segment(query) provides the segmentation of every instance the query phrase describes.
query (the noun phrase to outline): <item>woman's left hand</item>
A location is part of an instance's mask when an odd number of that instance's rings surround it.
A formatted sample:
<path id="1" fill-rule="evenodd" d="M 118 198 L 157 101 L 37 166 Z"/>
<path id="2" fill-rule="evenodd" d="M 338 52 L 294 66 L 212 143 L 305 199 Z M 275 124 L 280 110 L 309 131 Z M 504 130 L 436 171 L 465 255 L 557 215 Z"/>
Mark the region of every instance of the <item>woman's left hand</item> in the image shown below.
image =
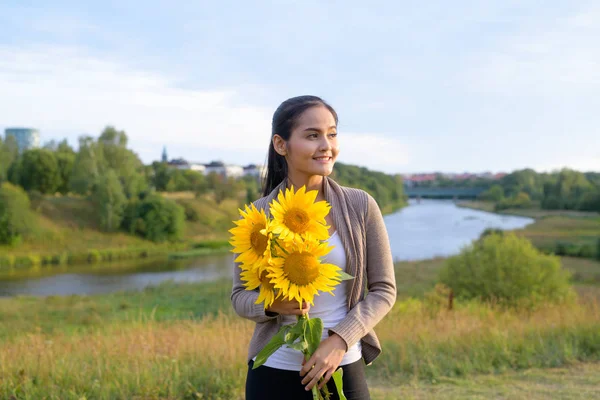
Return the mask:
<path id="1" fill-rule="evenodd" d="M 306 386 L 307 391 L 311 390 L 315 384 L 317 384 L 320 378 L 324 378 L 319 387 L 320 390 L 331 377 L 338 367 L 343 357 L 347 350 L 344 340 L 337 334 L 333 334 L 322 341 L 317 349 L 310 359 L 304 362 L 300 374 L 304 379 L 300 382 Z"/>

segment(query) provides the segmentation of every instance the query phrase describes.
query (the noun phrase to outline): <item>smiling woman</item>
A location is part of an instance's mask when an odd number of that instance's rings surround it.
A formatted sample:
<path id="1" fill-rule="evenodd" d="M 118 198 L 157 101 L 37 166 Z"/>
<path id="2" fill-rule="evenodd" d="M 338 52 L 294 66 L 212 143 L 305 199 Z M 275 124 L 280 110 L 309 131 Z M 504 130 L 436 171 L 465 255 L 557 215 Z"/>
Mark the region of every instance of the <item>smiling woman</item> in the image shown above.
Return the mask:
<path id="1" fill-rule="evenodd" d="M 381 347 L 373 328 L 388 312 L 395 302 L 396 288 L 389 239 L 380 209 L 374 199 L 362 190 L 340 186 L 330 177 L 340 149 L 337 130 L 338 116 L 332 107 L 317 96 L 300 96 L 284 101 L 274 112 L 268 158 L 268 169 L 264 184 L 264 196 L 252 205 L 283 223 L 272 228 L 282 240 L 292 239 L 297 232 L 314 236 L 318 246 L 334 248 L 324 258 L 303 256 L 303 252 L 291 249 L 282 256 L 269 259 L 269 267 L 272 271 L 270 284 L 292 297 L 275 293 L 266 308 L 256 302 L 265 297 L 258 288 L 254 291 L 246 289 L 239 264 L 235 266 L 231 299 L 233 307 L 239 315 L 256 323 L 248 354 L 248 372 L 246 384 L 246 399 L 278 399 L 283 392 L 288 399 L 312 399 L 310 390 L 319 382 L 320 387 L 326 385 L 335 396 L 336 392 L 331 376 L 340 366 L 343 371 L 343 391 L 347 399 L 370 399 L 363 366 L 370 364 L 381 352 Z M 308 314 L 321 319 L 324 327 L 319 347 L 307 361 L 300 350 L 284 346 L 273 352 L 263 364 L 257 361 L 257 368 L 253 368 L 257 355 L 283 326 L 295 323 L 298 315 Z M 340 269 L 355 278 L 331 288 L 326 285 L 333 269 Z M 312 193 L 308 202 L 285 197 L 291 186 L 302 195 Z M 312 301 L 301 303 L 297 298 L 318 291 L 324 291 Z M 324 199 L 331 209 L 320 210 L 318 206 Z M 254 286 L 263 277 L 255 277 Z M 310 253 L 320 255 L 317 248 Z"/>

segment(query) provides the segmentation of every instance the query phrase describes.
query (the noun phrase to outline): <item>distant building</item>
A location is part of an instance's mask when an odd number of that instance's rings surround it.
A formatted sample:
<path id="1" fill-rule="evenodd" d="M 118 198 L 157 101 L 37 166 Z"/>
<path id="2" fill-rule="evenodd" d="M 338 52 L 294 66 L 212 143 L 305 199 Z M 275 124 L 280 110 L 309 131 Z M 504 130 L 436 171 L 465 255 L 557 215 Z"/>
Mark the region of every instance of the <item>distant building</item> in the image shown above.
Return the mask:
<path id="1" fill-rule="evenodd" d="M 204 164 L 199 163 L 189 162 L 182 158 L 178 158 L 180 159 L 175 159 L 168 162 L 168 166 L 182 170 L 191 170 L 206 174 L 206 168 Z"/>
<path id="2" fill-rule="evenodd" d="M 226 178 L 238 178 L 244 176 L 244 168 L 240 166 L 236 165 L 226 165 L 220 161 L 213 161 L 206 165 L 205 174 L 207 175 L 211 173 L 215 173 Z"/>
<path id="3" fill-rule="evenodd" d="M 243 167 L 243 175 L 246 176 L 253 176 L 258 178 L 259 179 L 263 179 L 266 173 L 266 168 L 263 166 L 259 166 L 254 164 L 250 164 L 250 165 Z"/>
<path id="4" fill-rule="evenodd" d="M 22 128 L 5 128 L 5 137 L 13 136 L 16 140 L 18 147 L 20 153 L 26 150 L 40 147 L 40 135 L 38 129 Z"/>
<path id="5" fill-rule="evenodd" d="M 167 161 L 168 163 L 168 157 L 167 153 L 166 146 L 163 147 L 162 158 L 162 162 L 166 163 Z"/>

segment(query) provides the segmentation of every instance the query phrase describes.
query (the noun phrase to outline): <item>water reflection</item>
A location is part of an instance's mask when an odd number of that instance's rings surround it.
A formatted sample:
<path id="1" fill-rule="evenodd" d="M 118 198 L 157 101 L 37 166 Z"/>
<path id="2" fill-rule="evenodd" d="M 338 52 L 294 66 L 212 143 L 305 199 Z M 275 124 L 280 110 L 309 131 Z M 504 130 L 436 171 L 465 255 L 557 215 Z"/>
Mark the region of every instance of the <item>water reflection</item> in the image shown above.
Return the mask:
<path id="1" fill-rule="evenodd" d="M 22 294 L 42 296 L 53 295 L 90 294 L 112 292 L 123 290 L 140 289 L 170 280 L 177 282 L 211 281 L 225 277 L 230 277 L 233 255 L 225 255 L 203 256 L 194 259 L 171 261 L 164 258 L 139 262 L 99 264 L 92 266 L 51 268 L 32 271 L 18 271 L 8 274 L 0 275 L 0 296 L 11 296 Z"/>

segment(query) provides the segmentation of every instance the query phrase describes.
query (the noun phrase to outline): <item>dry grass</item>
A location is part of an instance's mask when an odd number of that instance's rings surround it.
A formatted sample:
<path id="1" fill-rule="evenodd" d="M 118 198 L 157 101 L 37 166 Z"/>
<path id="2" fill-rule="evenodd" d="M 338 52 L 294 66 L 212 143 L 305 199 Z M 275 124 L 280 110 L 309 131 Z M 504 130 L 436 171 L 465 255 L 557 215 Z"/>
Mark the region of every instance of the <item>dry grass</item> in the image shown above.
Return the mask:
<path id="1" fill-rule="evenodd" d="M 430 382 L 426 382 L 415 380 L 407 384 L 399 385 L 371 385 L 370 389 L 373 400 L 395 400 L 399 399 L 412 400 L 434 399 L 439 400 L 461 400 L 468 399 L 477 400 L 500 399 L 523 400 L 586 400 L 600 398 L 600 363 L 577 363 L 565 368 L 532 369 L 516 372 L 512 371 L 500 374 L 482 375 L 466 378 L 443 378 Z"/>

